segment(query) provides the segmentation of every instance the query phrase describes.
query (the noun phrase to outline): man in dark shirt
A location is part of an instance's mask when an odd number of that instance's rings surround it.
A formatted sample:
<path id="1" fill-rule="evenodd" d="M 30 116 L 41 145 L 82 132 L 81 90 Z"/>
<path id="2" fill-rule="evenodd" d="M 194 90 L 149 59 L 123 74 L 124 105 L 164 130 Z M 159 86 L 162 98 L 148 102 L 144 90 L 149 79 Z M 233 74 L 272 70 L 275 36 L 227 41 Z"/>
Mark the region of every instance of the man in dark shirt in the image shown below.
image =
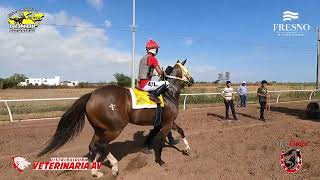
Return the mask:
<path id="1" fill-rule="evenodd" d="M 267 101 L 269 96 L 267 89 L 267 82 L 268 81 L 264 80 L 261 82 L 261 86 L 258 88 L 257 93 L 259 99 L 260 107 L 260 118 L 258 119 L 265 121 L 264 112 L 264 111 L 266 108 Z"/>

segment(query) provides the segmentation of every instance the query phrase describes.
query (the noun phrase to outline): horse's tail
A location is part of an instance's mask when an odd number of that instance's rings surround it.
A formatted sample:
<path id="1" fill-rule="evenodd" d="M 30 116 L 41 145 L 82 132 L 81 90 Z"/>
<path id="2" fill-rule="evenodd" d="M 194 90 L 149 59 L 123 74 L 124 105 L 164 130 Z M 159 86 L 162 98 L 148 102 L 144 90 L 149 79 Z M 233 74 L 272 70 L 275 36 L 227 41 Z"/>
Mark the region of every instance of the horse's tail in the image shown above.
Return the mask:
<path id="1" fill-rule="evenodd" d="M 83 128 L 85 123 L 85 119 L 86 105 L 91 95 L 91 93 L 89 93 L 84 95 L 74 102 L 74 103 L 63 115 L 59 123 L 55 133 L 53 137 L 49 140 L 47 147 L 41 151 L 38 155 L 38 157 L 55 151 L 62 147 L 63 145 L 72 140 L 75 136 L 79 135 Z"/>

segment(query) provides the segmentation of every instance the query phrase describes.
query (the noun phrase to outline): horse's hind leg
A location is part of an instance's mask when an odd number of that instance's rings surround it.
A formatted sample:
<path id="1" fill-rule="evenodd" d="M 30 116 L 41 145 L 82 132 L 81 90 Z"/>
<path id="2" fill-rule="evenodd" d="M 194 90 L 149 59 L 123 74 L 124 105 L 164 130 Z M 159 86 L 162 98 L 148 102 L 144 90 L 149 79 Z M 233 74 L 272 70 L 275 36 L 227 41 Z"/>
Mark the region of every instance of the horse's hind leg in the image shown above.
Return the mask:
<path id="1" fill-rule="evenodd" d="M 187 155 L 190 155 L 191 153 L 191 149 L 187 140 L 184 133 L 183 129 L 174 122 L 173 123 L 172 129 L 176 131 L 180 134 L 183 139 L 183 141 L 186 147 L 185 148 L 183 152 L 184 153 Z"/>
<path id="2" fill-rule="evenodd" d="M 112 173 L 114 176 L 118 175 L 119 168 L 118 167 L 118 161 L 111 153 L 109 148 L 109 144 L 110 142 L 118 137 L 123 129 L 116 131 L 110 131 L 108 130 L 104 131 L 103 136 L 102 142 L 103 143 L 99 144 L 99 151 L 100 156 L 98 160 L 98 162 L 102 161 L 106 158 L 109 160 L 110 164 L 112 167 Z"/>
<path id="3" fill-rule="evenodd" d="M 95 133 L 93 136 L 93 137 L 89 145 L 89 153 L 85 156 L 87 156 L 90 163 L 95 162 L 97 161 L 96 157 L 98 150 L 98 143 L 100 139 L 98 135 Z M 91 172 L 92 176 L 96 177 L 100 177 L 104 174 L 95 169 L 91 169 Z"/>

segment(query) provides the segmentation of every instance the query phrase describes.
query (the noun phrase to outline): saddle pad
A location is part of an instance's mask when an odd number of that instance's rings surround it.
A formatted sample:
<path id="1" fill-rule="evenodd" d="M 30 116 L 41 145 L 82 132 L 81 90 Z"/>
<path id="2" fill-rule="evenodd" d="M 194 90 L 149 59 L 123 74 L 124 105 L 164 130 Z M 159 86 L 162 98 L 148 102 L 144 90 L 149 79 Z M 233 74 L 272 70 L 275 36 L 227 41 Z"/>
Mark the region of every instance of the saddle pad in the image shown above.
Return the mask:
<path id="1" fill-rule="evenodd" d="M 150 100 L 149 96 L 149 92 L 138 90 L 140 89 L 134 88 L 135 89 L 129 88 L 130 94 L 131 92 L 132 105 L 133 109 L 137 109 L 152 108 L 156 108 L 157 106 L 155 102 L 151 100 Z M 164 107 L 164 103 L 162 95 L 158 97 L 160 98 L 161 103 L 161 107 Z"/>

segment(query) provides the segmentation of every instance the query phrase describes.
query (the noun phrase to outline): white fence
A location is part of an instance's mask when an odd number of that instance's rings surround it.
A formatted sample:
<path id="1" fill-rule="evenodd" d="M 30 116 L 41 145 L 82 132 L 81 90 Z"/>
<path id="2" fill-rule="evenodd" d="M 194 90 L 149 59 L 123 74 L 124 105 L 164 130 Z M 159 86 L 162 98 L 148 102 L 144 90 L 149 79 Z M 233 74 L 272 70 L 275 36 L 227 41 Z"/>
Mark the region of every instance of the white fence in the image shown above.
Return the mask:
<path id="1" fill-rule="evenodd" d="M 76 97 L 72 98 L 53 98 L 35 99 L 22 99 L 4 100 L 0 100 L 0 102 L 4 102 L 4 103 L 6 106 L 9 116 L 11 122 L 13 122 L 13 118 L 11 110 L 9 105 L 8 102 L 22 102 L 41 101 L 54 101 L 71 100 L 75 100 L 79 98 L 80 97 Z M 276 103 L 279 103 L 279 99 L 282 93 L 297 92 L 310 92 L 310 95 L 308 100 L 312 100 L 312 94 L 313 96 L 315 92 L 320 91 L 320 90 L 281 90 L 279 91 L 269 91 L 269 93 L 278 93 L 276 100 Z M 190 94 L 181 94 L 180 96 L 184 97 L 183 108 L 185 111 L 186 107 L 186 104 L 188 96 L 194 96 L 213 95 L 219 95 L 222 93 L 192 93 Z M 248 94 L 254 94 L 257 92 L 248 92 Z"/>
<path id="2" fill-rule="evenodd" d="M 311 100 L 312 98 L 312 94 L 313 96 L 315 92 L 320 90 L 281 90 L 277 91 L 267 91 L 270 93 L 280 93 L 277 95 L 276 102 L 277 104 L 279 101 L 279 99 L 282 93 L 297 92 L 310 92 L 310 95 L 308 100 Z M 190 96 L 195 96 L 212 95 L 221 95 L 221 93 L 192 93 L 190 94 L 181 94 L 181 96 L 184 96 L 183 108 L 185 111 L 186 107 L 187 97 Z M 247 92 L 247 94 L 254 94 L 258 93 L 255 91 L 251 91 L 253 92 Z"/>

